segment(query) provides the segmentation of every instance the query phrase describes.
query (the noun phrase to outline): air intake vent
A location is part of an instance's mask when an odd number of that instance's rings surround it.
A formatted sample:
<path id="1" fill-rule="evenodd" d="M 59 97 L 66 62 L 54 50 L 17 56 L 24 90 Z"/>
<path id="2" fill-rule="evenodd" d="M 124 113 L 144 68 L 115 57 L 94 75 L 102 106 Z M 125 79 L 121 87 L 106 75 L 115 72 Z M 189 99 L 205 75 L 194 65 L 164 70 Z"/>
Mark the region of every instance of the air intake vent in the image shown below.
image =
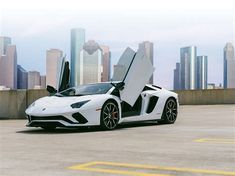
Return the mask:
<path id="1" fill-rule="evenodd" d="M 158 100 L 158 97 L 154 96 L 152 96 L 151 98 L 150 96 L 148 107 L 146 113 L 151 113 L 155 107 Z"/>
<path id="2" fill-rule="evenodd" d="M 71 116 L 79 122 L 79 124 L 84 124 L 88 122 L 86 118 L 79 113 L 75 113 Z"/>

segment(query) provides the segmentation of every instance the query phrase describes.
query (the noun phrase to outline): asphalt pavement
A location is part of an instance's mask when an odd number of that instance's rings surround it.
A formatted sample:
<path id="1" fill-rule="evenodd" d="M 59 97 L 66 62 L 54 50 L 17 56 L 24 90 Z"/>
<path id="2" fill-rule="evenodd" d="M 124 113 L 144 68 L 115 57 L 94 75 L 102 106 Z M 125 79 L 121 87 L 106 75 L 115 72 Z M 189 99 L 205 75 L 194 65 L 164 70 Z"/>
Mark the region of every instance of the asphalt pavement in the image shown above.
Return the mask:
<path id="1" fill-rule="evenodd" d="M 147 176 L 163 176 L 170 175 L 174 176 L 203 175 L 231 175 L 235 176 L 235 105 L 207 105 L 201 106 L 181 106 L 177 121 L 172 125 L 162 125 L 155 123 L 146 123 L 126 125 L 122 125 L 117 129 L 113 131 L 101 131 L 96 128 L 70 129 L 57 129 L 54 131 L 48 132 L 38 128 L 33 128 L 25 127 L 27 120 L 0 120 L 0 176 L 89 176 L 118 175 Z"/>

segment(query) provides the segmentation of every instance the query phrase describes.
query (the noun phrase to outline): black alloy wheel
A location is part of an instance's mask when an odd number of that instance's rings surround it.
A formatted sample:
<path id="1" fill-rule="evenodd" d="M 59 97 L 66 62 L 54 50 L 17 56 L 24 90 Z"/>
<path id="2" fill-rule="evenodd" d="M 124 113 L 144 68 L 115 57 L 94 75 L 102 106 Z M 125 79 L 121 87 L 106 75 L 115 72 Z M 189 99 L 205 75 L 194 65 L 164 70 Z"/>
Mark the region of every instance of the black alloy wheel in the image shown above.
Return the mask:
<path id="1" fill-rule="evenodd" d="M 119 110 L 117 104 L 112 101 L 110 101 L 110 100 L 106 102 L 103 106 L 101 113 L 101 127 L 105 130 L 112 130 L 116 128 L 119 121 Z"/>

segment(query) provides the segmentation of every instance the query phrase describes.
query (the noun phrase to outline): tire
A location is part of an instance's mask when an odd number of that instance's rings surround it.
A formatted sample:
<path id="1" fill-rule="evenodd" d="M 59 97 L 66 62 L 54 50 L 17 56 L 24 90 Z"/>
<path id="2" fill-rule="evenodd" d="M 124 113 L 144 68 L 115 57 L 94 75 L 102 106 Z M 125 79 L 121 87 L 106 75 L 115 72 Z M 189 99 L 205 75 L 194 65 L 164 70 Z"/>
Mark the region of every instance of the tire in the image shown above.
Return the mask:
<path id="1" fill-rule="evenodd" d="M 116 128 L 118 124 L 119 120 L 119 109 L 117 104 L 110 100 L 109 100 L 105 102 L 102 108 L 101 113 L 100 121 L 101 127 L 104 130 L 112 130 Z"/>
<path id="2" fill-rule="evenodd" d="M 176 121 L 178 112 L 177 105 L 177 103 L 175 99 L 171 98 L 169 98 L 166 102 L 163 112 L 161 120 L 161 123 L 168 124 L 172 124 Z"/>

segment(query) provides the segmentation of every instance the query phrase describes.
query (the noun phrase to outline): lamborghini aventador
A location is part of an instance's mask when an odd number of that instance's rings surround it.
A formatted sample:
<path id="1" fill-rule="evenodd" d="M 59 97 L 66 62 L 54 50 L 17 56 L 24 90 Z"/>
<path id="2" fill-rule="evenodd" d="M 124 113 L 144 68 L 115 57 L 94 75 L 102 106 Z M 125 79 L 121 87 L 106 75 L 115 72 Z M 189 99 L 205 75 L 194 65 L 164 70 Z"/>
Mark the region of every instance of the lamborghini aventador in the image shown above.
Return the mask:
<path id="1" fill-rule="evenodd" d="M 64 60 L 61 65 L 60 76 L 58 81 L 59 83 L 57 90 L 49 85 L 47 89 L 51 95 L 39 99 L 32 103 L 26 110 L 28 121 L 27 127 L 41 127 L 45 129 L 53 129 L 57 127 L 75 127 L 77 128 L 83 126 L 100 126 L 104 129 L 109 130 L 115 129 L 118 124 L 132 122 L 155 121 L 171 124 L 176 121 L 179 106 L 177 94 L 155 85 L 146 84 L 151 76 L 154 70 L 153 66 L 150 60 L 146 58 L 143 51 L 134 52 L 131 48 L 127 48 L 121 57 L 114 71 L 114 74 L 111 82 L 85 84 L 77 87 L 69 87 L 69 76 L 70 74 L 68 62 Z"/>

